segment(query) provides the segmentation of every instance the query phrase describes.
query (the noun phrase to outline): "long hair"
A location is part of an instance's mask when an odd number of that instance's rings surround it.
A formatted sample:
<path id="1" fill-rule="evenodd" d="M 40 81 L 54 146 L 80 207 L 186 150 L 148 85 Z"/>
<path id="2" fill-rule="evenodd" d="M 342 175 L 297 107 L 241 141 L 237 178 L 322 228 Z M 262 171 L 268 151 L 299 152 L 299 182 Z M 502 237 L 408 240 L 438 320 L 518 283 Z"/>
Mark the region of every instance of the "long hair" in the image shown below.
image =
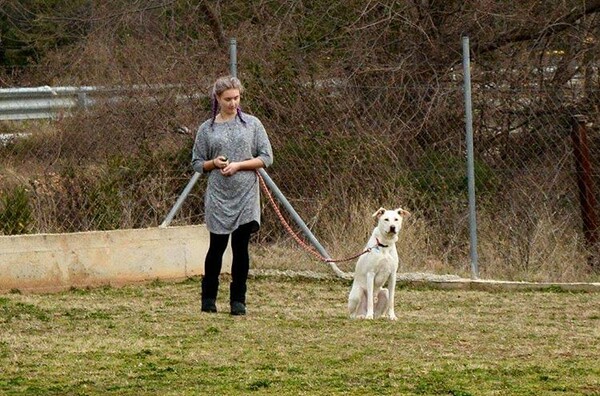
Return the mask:
<path id="1" fill-rule="evenodd" d="M 243 92 L 244 88 L 241 82 L 237 77 L 231 76 L 222 76 L 217 79 L 214 84 L 211 92 L 212 104 L 212 113 L 211 126 L 214 124 L 216 116 L 219 110 L 219 106 L 217 98 L 225 91 L 231 89 L 235 89 L 239 90 L 240 96 Z M 242 116 L 242 112 L 238 106 L 237 111 L 237 115 L 242 123 L 245 125 L 246 123 Z"/>

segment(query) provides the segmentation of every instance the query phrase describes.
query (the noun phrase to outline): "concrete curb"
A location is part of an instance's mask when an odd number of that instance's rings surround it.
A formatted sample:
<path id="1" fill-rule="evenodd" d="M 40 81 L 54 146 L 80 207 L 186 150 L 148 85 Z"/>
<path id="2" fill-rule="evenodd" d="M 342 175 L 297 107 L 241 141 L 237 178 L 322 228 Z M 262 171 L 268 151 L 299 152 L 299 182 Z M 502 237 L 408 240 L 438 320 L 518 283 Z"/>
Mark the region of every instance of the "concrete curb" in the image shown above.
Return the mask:
<path id="1" fill-rule="evenodd" d="M 23 292 L 55 292 L 75 287 L 79 288 L 109 285 L 120 285 L 159 279 L 182 279 L 202 274 L 204 269 L 204 256 L 208 248 L 209 234 L 204 225 L 107 231 L 98 231 L 62 234 L 44 234 L 9 236 L 0 236 L 0 292 L 15 290 Z M 222 272 L 230 272 L 231 252 L 227 249 Z"/>
<path id="2" fill-rule="evenodd" d="M 549 282 L 545 283 L 489 280 L 461 278 L 455 275 L 442 275 L 426 273 L 397 273 L 398 284 L 414 288 L 438 289 L 443 290 L 461 290 L 468 291 L 473 290 L 493 292 L 528 291 L 573 292 L 600 292 L 600 283 L 587 283 L 581 282 L 571 283 Z M 325 273 L 310 271 L 277 270 L 265 269 L 251 269 L 251 276 L 267 276 L 287 278 L 301 278 L 319 280 L 340 280 L 351 283 L 352 273 L 348 272 L 343 279 L 331 273 Z"/>
<path id="3" fill-rule="evenodd" d="M 499 292 L 510 291 L 530 291 L 579 292 L 600 292 L 600 283 L 594 283 L 576 282 L 572 283 L 552 282 L 534 282 L 512 281 L 506 281 L 482 279 L 473 279 L 463 278 L 453 275 L 441 275 L 422 273 L 407 273 L 398 275 L 399 282 L 417 287 L 424 287 L 440 289 L 459 290 L 466 290 L 495 291 Z"/>
<path id="4" fill-rule="evenodd" d="M 523 282 L 496 281 L 492 280 L 476 280 L 463 279 L 452 281 L 424 280 L 416 280 L 400 281 L 414 287 L 419 287 L 446 290 L 466 290 L 496 292 L 521 291 L 539 291 L 562 292 L 600 292 L 600 283 L 545 283 Z"/>

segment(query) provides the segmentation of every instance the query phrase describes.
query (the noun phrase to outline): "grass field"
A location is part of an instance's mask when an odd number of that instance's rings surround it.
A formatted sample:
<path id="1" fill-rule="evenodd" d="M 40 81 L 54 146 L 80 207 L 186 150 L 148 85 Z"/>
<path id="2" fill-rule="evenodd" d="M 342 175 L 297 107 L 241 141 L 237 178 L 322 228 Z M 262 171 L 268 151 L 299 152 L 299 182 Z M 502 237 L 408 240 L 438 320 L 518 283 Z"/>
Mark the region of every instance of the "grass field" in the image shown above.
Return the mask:
<path id="1" fill-rule="evenodd" d="M 0 395 L 331 395 L 335 394 L 436 395 L 600 395 L 600 295 L 592 293 L 445 291 L 402 287 L 397 294 L 397 322 L 380 319 L 372 321 L 348 320 L 345 310 L 349 282 L 253 276 L 249 284 L 247 317 L 231 317 L 227 312 L 227 279 L 223 279 L 218 314 L 202 314 L 199 310 L 199 278 L 179 283 L 156 282 L 120 288 L 103 288 L 42 295 L 0 294 Z"/>

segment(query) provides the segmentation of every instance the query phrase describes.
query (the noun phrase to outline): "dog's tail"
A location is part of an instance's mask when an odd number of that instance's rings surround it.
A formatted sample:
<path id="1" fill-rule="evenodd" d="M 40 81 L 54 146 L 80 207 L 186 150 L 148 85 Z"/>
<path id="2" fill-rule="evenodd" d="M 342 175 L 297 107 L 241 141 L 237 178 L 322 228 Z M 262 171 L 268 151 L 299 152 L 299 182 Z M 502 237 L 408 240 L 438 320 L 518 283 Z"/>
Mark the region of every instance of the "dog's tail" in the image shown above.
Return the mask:
<path id="1" fill-rule="evenodd" d="M 330 267 L 337 276 L 343 279 L 349 280 L 353 277 L 351 273 L 347 273 L 339 269 L 339 267 L 332 261 L 328 261 L 328 263 L 330 266 Z"/>

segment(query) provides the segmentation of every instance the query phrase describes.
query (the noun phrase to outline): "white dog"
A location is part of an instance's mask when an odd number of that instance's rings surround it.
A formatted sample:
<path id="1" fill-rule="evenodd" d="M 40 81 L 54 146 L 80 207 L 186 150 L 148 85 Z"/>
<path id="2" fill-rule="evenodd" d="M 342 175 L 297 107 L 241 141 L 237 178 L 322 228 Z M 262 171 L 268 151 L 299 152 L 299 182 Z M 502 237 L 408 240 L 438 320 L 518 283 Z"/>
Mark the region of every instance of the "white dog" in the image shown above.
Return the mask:
<path id="1" fill-rule="evenodd" d="M 360 318 L 371 319 L 386 315 L 390 320 L 396 320 L 394 309 L 394 297 L 396 282 L 396 274 L 399 262 L 396 244 L 400 230 L 402 226 L 403 218 L 410 216 L 409 212 L 401 208 L 390 210 L 381 208 L 372 215 L 379 220 L 365 248 L 368 252 L 362 255 L 357 261 L 351 290 L 349 294 L 348 306 L 350 318 Z M 387 283 L 387 288 L 382 287 Z"/>

